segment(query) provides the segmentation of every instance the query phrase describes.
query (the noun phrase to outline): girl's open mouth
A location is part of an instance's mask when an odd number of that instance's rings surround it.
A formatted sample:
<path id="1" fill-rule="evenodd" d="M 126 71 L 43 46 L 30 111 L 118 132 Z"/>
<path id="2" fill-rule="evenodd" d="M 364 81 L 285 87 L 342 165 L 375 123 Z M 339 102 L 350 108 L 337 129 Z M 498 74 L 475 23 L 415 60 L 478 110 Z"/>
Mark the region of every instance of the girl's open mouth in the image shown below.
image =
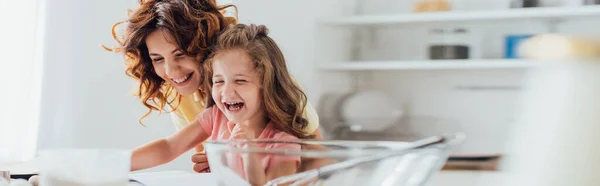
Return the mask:
<path id="1" fill-rule="evenodd" d="M 239 110 L 243 107 L 244 103 L 242 102 L 232 102 L 230 103 L 224 102 L 224 104 L 227 109 L 227 110 L 231 111 L 235 111 Z"/>

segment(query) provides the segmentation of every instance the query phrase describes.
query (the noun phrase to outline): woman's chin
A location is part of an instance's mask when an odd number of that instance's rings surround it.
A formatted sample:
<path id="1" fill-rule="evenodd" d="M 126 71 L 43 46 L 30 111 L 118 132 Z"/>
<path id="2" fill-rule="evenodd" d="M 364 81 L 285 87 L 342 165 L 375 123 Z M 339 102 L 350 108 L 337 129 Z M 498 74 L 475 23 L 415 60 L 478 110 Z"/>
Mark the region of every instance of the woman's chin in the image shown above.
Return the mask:
<path id="1" fill-rule="evenodd" d="M 184 96 L 188 96 L 192 95 L 199 90 L 196 88 L 175 88 L 175 89 L 178 93 L 180 95 Z"/>

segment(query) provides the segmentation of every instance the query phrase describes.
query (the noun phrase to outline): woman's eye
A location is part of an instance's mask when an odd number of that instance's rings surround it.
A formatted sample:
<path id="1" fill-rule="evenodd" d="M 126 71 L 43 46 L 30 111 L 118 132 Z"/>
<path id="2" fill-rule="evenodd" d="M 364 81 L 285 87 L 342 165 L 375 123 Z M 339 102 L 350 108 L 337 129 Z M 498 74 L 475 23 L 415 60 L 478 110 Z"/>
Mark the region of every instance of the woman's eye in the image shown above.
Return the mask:
<path id="1" fill-rule="evenodd" d="M 245 80 L 236 80 L 236 82 L 241 83 L 248 82 Z"/>
<path id="2" fill-rule="evenodd" d="M 164 59 L 162 58 L 155 58 L 151 60 L 156 63 L 159 62 L 160 62 Z"/>
<path id="3" fill-rule="evenodd" d="M 186 56 L 182 53 L 178 53 L 177 55 L 176 53 L 176 57 L 181 57 Z"/>
<path id="4" fill-rule="evenodd" d="M 219 80 L 217 80 L 212 83 L 214 84 L 220 84 L 224 82 L 225 81 Z"/>

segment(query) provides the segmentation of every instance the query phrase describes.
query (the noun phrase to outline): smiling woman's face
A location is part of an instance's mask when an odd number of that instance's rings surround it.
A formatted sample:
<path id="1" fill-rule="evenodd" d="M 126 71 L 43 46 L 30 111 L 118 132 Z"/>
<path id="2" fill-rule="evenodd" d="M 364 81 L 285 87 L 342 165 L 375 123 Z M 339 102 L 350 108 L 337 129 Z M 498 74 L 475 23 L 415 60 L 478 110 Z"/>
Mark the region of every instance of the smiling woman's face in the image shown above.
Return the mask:
<path id="1" fill-rule="evenodd" d="M 169 39 L 171 36 L 168 32 L 157 30 L 148 35 L 145 41 L 154 69 L 157 75 L 173 86 L 180 95 L 186 96 L 195 93 L 199 88 L 201 84 L 201 67 L 199 62 L 195 61 L 195 59 L 182 53 Z"/>

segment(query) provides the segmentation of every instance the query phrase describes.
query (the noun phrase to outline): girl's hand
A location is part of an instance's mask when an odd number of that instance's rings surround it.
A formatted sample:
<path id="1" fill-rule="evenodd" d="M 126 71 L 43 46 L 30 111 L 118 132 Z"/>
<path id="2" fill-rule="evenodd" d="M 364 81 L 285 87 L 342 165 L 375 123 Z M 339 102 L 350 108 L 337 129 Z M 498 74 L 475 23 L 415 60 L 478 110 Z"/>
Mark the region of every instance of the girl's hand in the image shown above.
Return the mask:
<path id="1" fill-rule="evenodd" d="M 254 139 L 257 137 L 254 135 L 254 131 L 250 129 L 247 125 L 238 123 L 237 125 L 236 123 L 231 132 L 231 136 L 230 139 Z"/>

